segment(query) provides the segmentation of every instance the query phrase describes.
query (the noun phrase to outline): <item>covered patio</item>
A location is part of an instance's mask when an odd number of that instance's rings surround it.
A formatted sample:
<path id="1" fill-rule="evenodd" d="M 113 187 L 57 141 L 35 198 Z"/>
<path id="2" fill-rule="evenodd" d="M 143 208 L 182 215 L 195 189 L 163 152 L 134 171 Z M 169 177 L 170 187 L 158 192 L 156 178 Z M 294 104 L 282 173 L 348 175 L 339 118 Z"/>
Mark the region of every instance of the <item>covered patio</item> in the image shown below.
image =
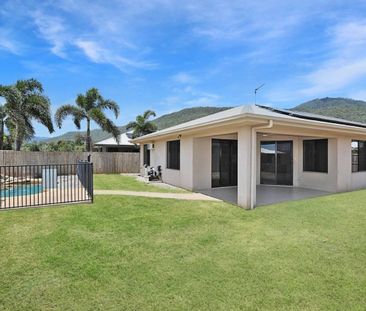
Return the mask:
<path id="1" fill-rule="evenodd" d="M 358 161 L 362 146 L 366 140 L 366 126 L 341 120 L 275 109 L 268 107 L 251 105 L 238 107 L 153 133 L 133 141 L 142 144 L 141 149 L 148 144 L 152 147 L 150 165 L 162 168 L 162 180 L 167 183 L 228 201 L 247 209 L 285 201 L 310 198 L 328 194 L 364 188 L 366 171 Z M 141 169 L 145 161 L 141 156 Z"/>
<path id="2" fill-rule="evenodd" d="M 303 199 L 316 197 L 326 195 L 331 193 L 329 192 L 298 187 L 285 186 L 261 185 L 257 185 L 256 205 L 260 206 L 278 203 L 286 201 L 298 200 Z M 220 199 L 224 201 L 229 202 L 234 204 L 238 204 L 237 195 L 237 186 L 231 187 L 213 188 L 209 189 L 201 190 L 199 192 L 212 197 Z"/>

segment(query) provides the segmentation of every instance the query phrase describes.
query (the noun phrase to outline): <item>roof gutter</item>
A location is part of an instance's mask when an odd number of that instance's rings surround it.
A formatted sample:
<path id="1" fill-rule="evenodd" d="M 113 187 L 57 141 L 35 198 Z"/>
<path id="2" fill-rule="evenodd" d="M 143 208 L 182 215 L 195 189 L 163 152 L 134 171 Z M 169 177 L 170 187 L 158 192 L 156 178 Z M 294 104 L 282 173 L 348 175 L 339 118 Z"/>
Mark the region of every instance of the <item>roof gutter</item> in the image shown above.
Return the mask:
<path id="1" fill-rule="evenodd" d="M 175 127 L 180 126 L 178 125 L 170 127 L 174 129 L 169 128 L 160 130 L 156 132 L 149 134 L 133 139 L 130 140 L 130 142 L 135 143 L 140 143 L 145 140 L 152 139 L 152 140 L 161 137 L 175 134 L 176 133 L 183 132 L 189 130 L 195 130 L 204 127 L 210 126 L 214 126 L 218 124 L 223 124 L 223 123 L 232 121 L 239 120 L 245 116 L 247 115 L 250 116 L 251 114 L 246 113 L 241 113 L 241 114 L 233 116 L 226 117 L 219 120 L 214 120 L 210 121 L 200 124 L 190 125 L 180 128 L 176 129 Z M 196 120 L 191 120 L 193 121 L 189 121 L 186 123 L 189 123 Z M 184 122 L 183 125 L 185 124 Z"/>
<path id="2" fill-rule="evenodd" d="M 326 120 L 319 118 L 306 118 L 293 114 L 277 112 L 280 114 L 290 116 L 294 119 L 284 119 L 280 117 L 271 116 L 267 116 L 258 119 L 258 115 L 251 113 L 247 113 L 234 116 L 228 117 L 222 119 L 195 125 L 191 126 L 187 126 L 180 128 L 176 129 L 175 126 L 171 129 L 167 131 L 164 129 L 160 131 L 137 138 L 130 140 L 130 142 L 135 144 L 145 142 L 145 141 L 157 139 L 177 133 L 182 133 L 188 130 L 197 130 L 203 127 L 213 126 L 225 124 L 227 122 L 239 121 L 245 117 L 259 120 L 260 119 L 263 123 L 263 119 L 268 120 L 270 119 L 281 122 L 288 122 L 292 124 L 299 125 L 299 124 L 309 126 L 308 121 L 313 122 L 312 127 L 321 125 L 329 128 L 327 130 L 337 131 L 342 130 L 350 130 L 354 132 L 358 129 L 363 135 L 366 130 L 366 124 L 363 126 L 359 126 L 356 124 L 348 124 L 345 122 L 340 123 L 334 122 L 327 122 Z M 266 110 L 274 111 L 274 109 L 268 109 Z"/>
<path id="3" fill-rule="evenodd" d="M 257 139 L 257 131 L 261 129 L 268 129 L 272 128 L 274 123 L 272 119 L 269 119 L 267 125 L 255 126 L 252 127 L 251 144 L 251 188 L 250 186 L 251 194 L 250 209 L 253 209 L 255 205 L 256 189 L 256 171 L 257 165 L 253 164 L 256 163 L 257 147 L 256 149 L 257 143 L 256 145 Z"/>

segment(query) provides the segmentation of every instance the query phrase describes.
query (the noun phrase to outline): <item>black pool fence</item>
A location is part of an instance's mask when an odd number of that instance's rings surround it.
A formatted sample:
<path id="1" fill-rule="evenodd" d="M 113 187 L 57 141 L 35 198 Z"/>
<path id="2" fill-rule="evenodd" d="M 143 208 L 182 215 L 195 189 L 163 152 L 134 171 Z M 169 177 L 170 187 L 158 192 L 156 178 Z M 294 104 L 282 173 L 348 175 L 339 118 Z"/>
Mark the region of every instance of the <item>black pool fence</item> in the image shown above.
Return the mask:
<path id="1" fill-rule="evenodd" d="M 75 164 L 56 164 L 34 165 L 20 165 L 0 166 L 0 209 L 4 209 L 45 205 L 81 202 L 93 202 L 93 163 L 89 161 L 79 161 Z"/>

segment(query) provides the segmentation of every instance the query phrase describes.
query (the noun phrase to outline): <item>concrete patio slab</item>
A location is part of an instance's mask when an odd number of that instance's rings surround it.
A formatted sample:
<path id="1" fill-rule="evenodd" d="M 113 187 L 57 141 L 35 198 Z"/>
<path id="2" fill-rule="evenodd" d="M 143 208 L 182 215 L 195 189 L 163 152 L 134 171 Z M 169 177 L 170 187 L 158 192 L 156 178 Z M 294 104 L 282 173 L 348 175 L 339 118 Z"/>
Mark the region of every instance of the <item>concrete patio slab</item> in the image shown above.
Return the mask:
<path id="1" fill-rule="evenodd" d="M 287 201 L 297 200 L 309 198 L 326 195 L 331 193 L 322 191 L 304 188 L 284 186 L 258 185 L 257 190 L 256 206 L 260 206 L 272 204 Z M 210 189 L 200 190 L 200 192 L 206 195 L 211 196 L 230 203 L 237 204 L 237 187 L 225 187 L 221 188 L 214 188 Z"/>

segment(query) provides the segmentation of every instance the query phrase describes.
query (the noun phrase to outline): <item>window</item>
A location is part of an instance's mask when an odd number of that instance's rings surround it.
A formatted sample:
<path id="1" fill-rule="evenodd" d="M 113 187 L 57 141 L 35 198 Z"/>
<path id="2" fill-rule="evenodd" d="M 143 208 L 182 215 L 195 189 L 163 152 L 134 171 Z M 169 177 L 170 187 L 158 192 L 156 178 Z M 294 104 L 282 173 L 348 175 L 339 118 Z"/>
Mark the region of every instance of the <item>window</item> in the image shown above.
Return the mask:
<path id="1" fill-rule="evenodd" d="M 328 139 L 321 139 L 319 140 L 303 140 L 303 171 L 316 172 L 328 173 Z"/>
<path id="2" fill-rule="evenodd" d="M 174 140 L 176 141 L 168 141 L 167 144 L 167 168 L 179 170 L 180 168 L 180 141 L 178 140 Z"/>
<path id="3" fill-rule="evenodd" d="M 144 146 L 143 153 L 144 151 L 143 156 L 144 165 L 150 166 L 150 149 L 149 151 L 148 146 L 146 143 Z"/>
<path id="4" fill-rule="evenodd" d="M 366 171 L 366 141 L 352 141 L 352 172 Z"/>

